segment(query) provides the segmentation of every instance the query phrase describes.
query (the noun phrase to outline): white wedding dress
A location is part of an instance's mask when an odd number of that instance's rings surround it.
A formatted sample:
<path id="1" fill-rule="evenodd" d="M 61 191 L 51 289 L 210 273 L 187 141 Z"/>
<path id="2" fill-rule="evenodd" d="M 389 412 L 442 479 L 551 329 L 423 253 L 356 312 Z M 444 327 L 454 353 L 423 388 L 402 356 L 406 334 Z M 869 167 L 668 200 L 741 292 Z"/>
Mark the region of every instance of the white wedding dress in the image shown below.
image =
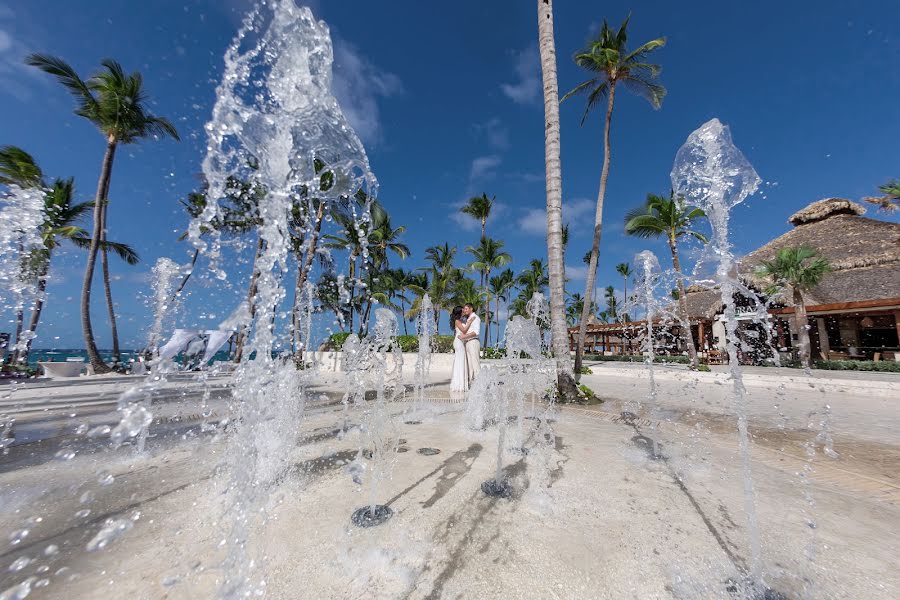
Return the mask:
<path id="1" fill-rule="evenodd" d="M 465 343 L 457 337 L 461 333 L 457 326 L 454 328 L 455 334 L 453 343 L 454 351 L 454 357 L 450 388 L 451 392 L 464 392 L 468 391 L 468 379 L 466 363 Z"/>

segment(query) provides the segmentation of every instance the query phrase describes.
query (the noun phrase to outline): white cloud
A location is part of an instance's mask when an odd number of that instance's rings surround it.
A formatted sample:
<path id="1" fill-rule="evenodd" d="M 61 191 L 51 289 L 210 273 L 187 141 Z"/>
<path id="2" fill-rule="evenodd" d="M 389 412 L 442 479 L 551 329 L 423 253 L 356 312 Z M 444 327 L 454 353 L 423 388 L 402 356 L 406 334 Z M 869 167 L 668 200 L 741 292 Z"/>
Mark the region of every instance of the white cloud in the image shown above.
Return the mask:
<path id="1" fill-rule="evenodd" d="M 42 78 L 39 71 L 24 64 L 23 60 L 27 52 L 25 45 L 18 41 L 9 30 L 0 27 L 0 89 L 21 101 L 25 101 L 31 98 L 32 94 L 31 84 L 40 82 Z M 13 16 L 11 12 L 3 12 L 4 7 L 0 4 L 0 20 Z"/>
<path id="2" fill-rule="evenodd" d="M 458 228 L 468 232 L 476 231 L 480 231 L 480 224 L 477 220 L 466 214 L 461 213 L 459 210 L 462 205 L 454 206 L 450 216 L 451 220 L 455 223 Z"/>
<path id="3" fill-rule="evenodd" d="M 527 234 L 534 235 L 546 236 L 547 230 L 547 221 L 546 210 L 542 209 L 527 209 L 524 214 L 519 220 L 519 226 L 520 230 Z"/>
<path id="4" fill-rule="evenodd" d="M 493 175 L 493 171 L 503 160 L 497 155 L 489 155 L 475 158 L 472 162 L 469 179 L 470 183 Z"/>
<path id="5" fill-rule="evenodd" d="M 369 62 L 355 46 L 335 36 L 334 43 L 334 69 L 333 90 L 348 121 L 363 141 L 368 144 L 374 144 L 381 141 L 383 132 L 378 101 L 400 93 L 404 90 L 400 79 L 394 74 L 383 71 Z"/>
<path id="6" fill-rule="evenodd" d="M 567 279 L 574 281 L 582 281 L 586 280 L 588 267 L 587 265 L 573 265 L 567 264 L 565 267 L 565 274 Z"/>
<path id="7" fill-rule="evenodd" d="M 476 123 L 474 126 L 475 132 L 479 135 L 483 134 L 489 146 L 494 149 L 500 151 L 508 149 L 509 145 L 509 131 L 499 118 L 495 117 L 484 123 Z"/>
<path id="8" fill-rule="evenodd" d="M 568 223 L 573 229 L 582 224 L 589 224 L 593 222 L 594 203 L 586 199 L 578 199 L 563 203 L 563 212 L 562 216 L 564 224 Z M 527 209 L 519 220 L 520 230 L 527 234 L 545 236 L 547 231 L 547 225 L 546 208 Z"/>
<path id="9" fill-rule="evenodd" d="M 541 91 L 541 79 L 539 53 L 535 44 L 516 54 L 514 70 L 516 74 L 516 81 L 512 83 L 505 83 L 501 85 L 502 92 L 513 101 L 520 104 L 528 104 L 537 101 Z"/>

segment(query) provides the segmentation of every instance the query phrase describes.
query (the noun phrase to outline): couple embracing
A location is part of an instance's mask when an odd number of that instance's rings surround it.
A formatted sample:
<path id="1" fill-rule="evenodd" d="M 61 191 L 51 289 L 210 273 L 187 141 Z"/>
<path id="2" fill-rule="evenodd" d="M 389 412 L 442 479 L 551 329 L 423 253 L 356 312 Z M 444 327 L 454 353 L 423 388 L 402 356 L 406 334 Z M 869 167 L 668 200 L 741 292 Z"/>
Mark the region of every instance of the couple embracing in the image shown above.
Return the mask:
<path id="1" fill-rule="evenodd" d="M 454 359 L 450 386 L 451 392 L 466 392 L 477 375 L 480 369 L 480 347 L 479 334 L 481 323 L 472 304 L 467 304 L 461 307 L 455 307 L 451 313 L 451 326 L 454 332 Z"/>

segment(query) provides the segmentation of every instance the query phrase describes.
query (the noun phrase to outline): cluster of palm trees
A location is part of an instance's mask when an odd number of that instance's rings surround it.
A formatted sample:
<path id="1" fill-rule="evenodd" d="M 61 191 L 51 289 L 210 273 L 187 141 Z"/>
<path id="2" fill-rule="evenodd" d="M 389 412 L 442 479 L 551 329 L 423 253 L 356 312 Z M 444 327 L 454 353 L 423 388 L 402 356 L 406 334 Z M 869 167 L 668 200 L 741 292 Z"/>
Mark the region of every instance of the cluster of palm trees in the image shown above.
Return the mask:
<path id="1" fill-rule="evenodd" d="M 511 255 L 503 250 L 504 242 L 487 236 L 487 224 L 496 199 L 485 194 L 470 199 L 459 211 L 480 223 L 481 233 L 478 243 L 463 249 L 471 260 L 464 264 L 457 264 L 461 249 L 446 242 L 426 248 L 424 256 L 429 266 L 414 270 L 392 267 L 390 257 L 405 259 L 410 255 L 408 247 L 399 239 L 406 227 L 394 227 L 388 214 L 379 203 L 373 202 L 370 222 L 361 226 L 346 215 L 333 215 L 340 231 L 323 236 L 324 246 L 329 249 L 347 251 L 348 259 L 345 273 L 338 274 L 333 267 L 324 269 L 317 283 L 317 310 L 332 312 L 341 331 L 356 329 L 360 335 L 366 335 L 371 309 L 377 304 L 398 312 L 403 325 L 404 333 L 408 333 L 408 322 L 418 314 L 423 297 L 428 294 L 435 310 L 435 327 L 440 332 L 443 322 L 442 315 L 457 305 L 471 304 L 480 308 L 484 316 L 483 340 L 485 345 L 499 342 L 501 309 L 505 304 L 511 314 L 525 314 L 527 302 L 535 292 L 545 292 L 549 281 L 548 269 L 544 260 L 534 259 L 518 275 L 506 266 L 512 262 Z"/>
<path id="2" fill-rule="evenodd" d="M 36 294 L 29 329 L 24 330 L 22 314 L 17 316 L 16 350 L 13 354 L 14 360 L 23 361 L 27 356 L 43 307 L 51 256 L 55 248 L 65 240 L 87 250 L 86 268 L 82 286 L 80 311 L 86 349 L 92 366 L 97 374 L 112 370 L 101 358 L 95 341 L 90 311 L 92 287 L 97 258 L 99 254 L 113 347 L 113 360 L 118 363 L 120 356 L 115 310 L 110 283 L 108 255 L 111 250 L 130 264 L 138 263 L 138 255 L 127 245 L 110 241 L 108 235 L 109 191 L 116 151 L 120 145 L 135 143 L 143 139 L 167 136 L 178 140 L 178 132 L 168 120 L 151 114 L 147 109 L 147 98 L 140 73 L 127 74 L 119 63 L 108 59 L 101 62 L 103 68 L 87 79 L 82 79 L 70 65 L 60 58 L 41 54 L 32 54 L 25 59 L 26 63 L 52 76 L 72 94 L 76 103 L 75 114 L 90 121 L 104 137 L 106 144 L 97 189 L 92 202 L 74 203 L 74 183 L 72 179 L 57 179 L 49 186 L 44 180 L 42 171 L 32 157 L 22 149 L 9 146 L 2 149 L 3 184 L 24 187 L 36 187 L 45 190 L 44 223 L 40 225 L 45 247 L 26 259 L 22 276 L 35 280 Z M 89 233 L 77 224 L 88 212 L 92 212 L 92 227 Z"/>

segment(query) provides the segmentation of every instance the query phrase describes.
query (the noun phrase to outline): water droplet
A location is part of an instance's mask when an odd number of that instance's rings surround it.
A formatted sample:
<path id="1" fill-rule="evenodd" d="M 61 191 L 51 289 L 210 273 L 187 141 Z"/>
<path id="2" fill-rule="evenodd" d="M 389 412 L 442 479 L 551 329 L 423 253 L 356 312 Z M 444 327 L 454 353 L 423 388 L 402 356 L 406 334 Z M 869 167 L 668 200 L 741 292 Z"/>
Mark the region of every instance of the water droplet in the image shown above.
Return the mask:
<path id="1" fill-rule="evenodd" d="M 132 528 L 134 523 L 127 519 L 107 519 L 98 533 L 87 543 L 86 550 L 90 552 L 103 549 L 110 543 Z"/>
<path id="2" fill-rule="evenodd" d="M 18 584 L 8 588 L 0 594 L 0 599 L 5 600 L 23 600 L 30 594 L 32 586 L 36 578 L 34 577 L 29 577 L 29 578 Z"/>
<path id="3" fill-rule="evenodd" d="M 75 515 L 76 518 L 85 518 L 90 515 L 90 509 L 83 509 L 76 512 Z"/>
<path id="4" fill-rule="evenodd" d="M 55 454 L 55 458 L 67 461 L 73 459 L 76 455 L 75 451 L 68 449 L 62 449 Z"/>
<path id="5" fill-rule="evenodd" d="M 30 531 L 27 529 L 20 529 L 22 530 L 17 530 L 11 533 L 9 537 L 10 543 L 12 545 L 16 545 L 20 543 L 29 535 Z"/>
<path id="6" fill-rule="evenodd" d="M 102 486 L 106 486 L 110 485 L 115 482 L 115 477 L 110 473 L 105 471 L 101 471 L 98 475 L 98 481 Z"/>
<path id="7" fill-rule="evenodd" d="M 52 556 L 58 553 L 59 549 L 57 545 L 52 544 L 47 546 L 44 550 L 44 554 L 47 556 Z"/>
<path id="8" fill-rule="evenodd" d="M 83 493 L 80 498 L 80 503 L 84 504 L 93 502 L 95 497 L 94 493 L 90 490 Z"/>
<path id="9" fill-rule="evenodd" d="M 11 572 L 16 572 L 20 571 L 29 565 L 32 561 L 32 559 L 26 556 L 20 556 L 9 566 L 8 570 Z"/>

